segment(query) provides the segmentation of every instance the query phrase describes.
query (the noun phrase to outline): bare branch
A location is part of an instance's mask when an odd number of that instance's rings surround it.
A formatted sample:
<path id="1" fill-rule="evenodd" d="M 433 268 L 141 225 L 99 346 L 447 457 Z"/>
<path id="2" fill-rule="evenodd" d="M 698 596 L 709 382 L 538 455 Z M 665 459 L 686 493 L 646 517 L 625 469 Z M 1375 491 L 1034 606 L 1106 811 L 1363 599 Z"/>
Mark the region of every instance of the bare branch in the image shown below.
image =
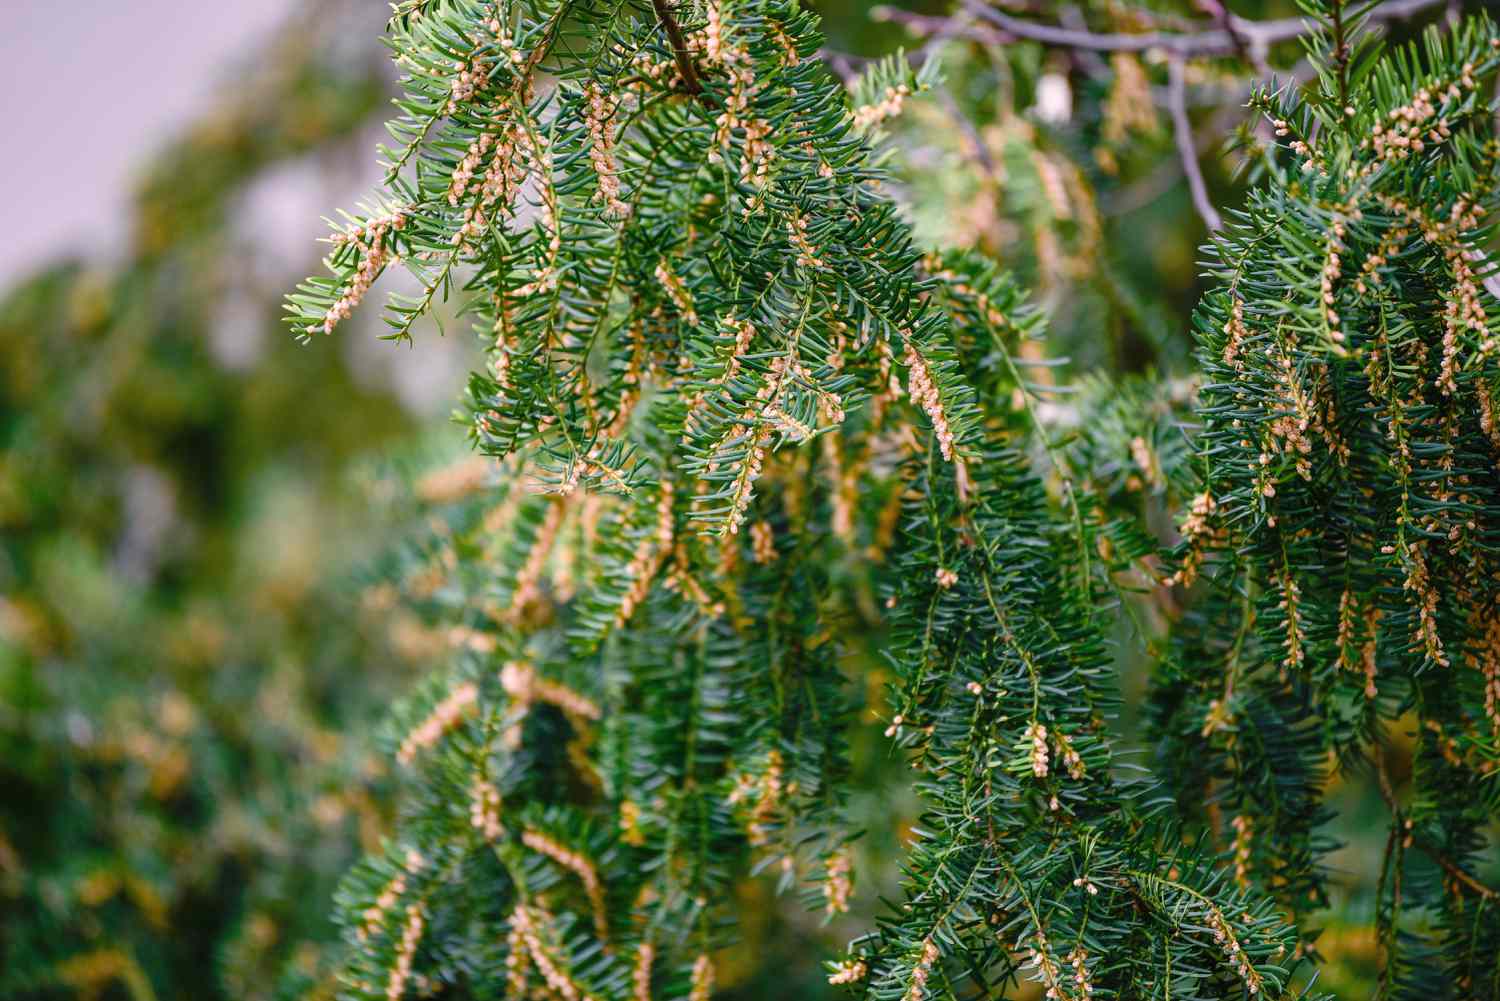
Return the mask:
<path id="1" fill-rule="evenodd" d="M 1263 76 L 1270 75 L 1270 68 L 1266 60 L 1266 53 L 1263 47 L 1252 48 L 1248 40 L 1237 29 L 1235 16 L 1224 5 L 1220 0 L 1196 0 L 1197 6 L 1215 20 L 1234 40 L 1239 55 L 1252 66 L 1256 73 Z"/>
<path id="2" fill-rule="evenodd" d="M 988 179 L 994 181 L 998 176 L 998 169 L 984 139 L 968 116 L 964 113 L 951 93 L 947 88 L 937 88 L 937 95 L 947 114 L 963 134 L 967 145 L 972 150 L 971 157 Z"/>
<path id="3" fill-rule="evenodd" d="M 1222 219 L 1210 200 L 1200 165 L 1186 106 L 1186 92 L 1183 59 L 1179 56 L 1174 56 L 1168 60 L 1169 74 L 1169 105 L 1174 127 L 1174 137 L 1195 208 L 1211 232 L 1217 231 L 1222 225 Z"/>
<path id="4" fill-rule="evenodd" d="M 1102 52 L 1141 52 L 1158 48 L 1179 57 L 1225 56 L 1237 54 L 1247 45 L 1252 61 L 1259 60 L 1270 46 L 1295 39 L 1309 32 L 1308 23 L 1300 17 L 1255 22 L 1226 12 L 1223 27 L 1194 32 L 1098 33 L 1035 23 L 1011 16 L 976 0 L 963 0 L 964 10 L 1012 35 L 1060 47 Z M 1409 18 L 1441 5 L 1446 0 L 1391 0 L 1371 10 L 1368 16 L 1371 24 Z"/>
<path id="5" fill-rule="evenodd" d="M 1000 45 L 1015 41 L 1015 37 L 988 25 L 976 24 L 963 11 L 950 16 L 923 14 L 888 5 L 878 5 L 870 8 L 869 15 L 873 21 L 899 24 L 917 36 L 930 40 L 944 40 L 952 38 L 962 38 L 982 44 Z"/>

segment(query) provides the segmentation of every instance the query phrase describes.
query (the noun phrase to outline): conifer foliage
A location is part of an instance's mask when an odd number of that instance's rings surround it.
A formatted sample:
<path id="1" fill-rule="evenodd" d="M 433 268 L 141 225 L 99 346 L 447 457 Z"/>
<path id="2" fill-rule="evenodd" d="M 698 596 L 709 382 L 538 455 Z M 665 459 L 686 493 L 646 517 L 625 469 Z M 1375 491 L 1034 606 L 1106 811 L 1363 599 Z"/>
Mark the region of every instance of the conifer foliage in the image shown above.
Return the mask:
<path id="1" fill-rule="evenodd" d="M 289 298 L 298 335 L 332 332 L 397 262 L 421 280 L 418 297 L 393 297 L 385 316 L 396 339 L 457 290 L 489 355 L 469 384 L 472 437 L 491 467 L 457 482 L 451 550 L 462 586 L 447 595 L 466 653 L 399 707 L 389 751 L 412 778 L 401 824 L 387 851 L 353 872 L 342 893 L 351 996 L 389 999 L 450 989 L 464 996 L 707 1000 L 714 992 L 717 953 L 737 935 L 732 886 L 764 868 L 830 915 L 847 911 L 854 885 L 845 804 L 852 665 L 889 663 L 889 737 L 910 762 L 925 809 L 905 862 L 903 899 L 829 967 L 829 980 L 876 999 L 996 997 L 1034 980 L 1051 999 L 1294 996 L 1313 937 L 1296 919 L 1321 898 L 1320 790 L 1330 764 L 1358 764 L 1394 716 L 1415 711 L 1424 723 L 1416 798 L 1396 801 L 1380 907 L 1389 989 L 1493 998 L 1500 900 L 1471 870 L 1496 806 L 1497 713 L 1497 345 L 1483 250 L 1497 154 L 1488 105 L 1500 40 L 1484 20 L 1379 62 L 1353 14 L 1331 0 L 1312 98 L 1257 94 L 1279 142 L 1264 152 L 1265 184 L 1212 248 L 1222 281 L 1197 314 L 1206 373 L 1194 446 L 1157 475 L 1192 485 L 1181 546 L 1154 585 L 1185 607 L 1161 656 L 1151 706 L 1165 785 L 1132 776 L 1113 745 L 1115 615 L 1131 604 L 1119 571 L 1152 563 L 1157 543 L 1100 491 L 1108 441 L 1054 442 L 1019 359 L 1041 324 L 1011 280 L 971 253 L 919 254 L 889 195 L 870 140 L 929 80 L 900 61 L 880 63 L 849 92 L 820 63 L 816 18 L 786 0 L 738 0 L 680 9 L 574 0 L 401 3 L 389 39 L 406 79 L 384 193 L 334 230 L 330 271 Z"/>
<path id="2" fill-rule="evenodd" d="M 1362 51 L 1341 45 L 1321 65 L 1323 92 L 1304 102 L 1262 92 L 1251 100 L 1278 139 L 1264 154 L 1269 177 L 1212 252 L 1219 285 L 1196 314 L 1201 360 L 1208 381 L 1200 400 L 1202 492 L 1193 500 L 1179 580 L 1207 575 L 1209 592 L 1179 633 L 1156 699 L 1164 741 L 1188 799 L 1213 783 L 1232 822 L 1240 878 L 1256 874 L 1294 914 L 1325 900 L 1322 788 L 1330 766 L 1371 759 L 1392 814 L 1377 920 L 1388 977 L 1439 996 L 1454 983 L 1460 996 L 1495 997 L 1500 929 L 1494 892 L 1470 874 L 1500 807 L 1500 571 L 1495 548 L 1500 520 L 1500 430 L 1495 411 L 1500 364 L 1494 296 L 1487 288 L 1498 155 L 1491 102 L 1500 46 L 1493 24 L 1483 20 L 1426 39 L 1423 47 L 1359 69 Z M 1412 800 L 1398 803 L 1380 748 L 1389 722 L 1405 714 L 1418 723 Z M 1439 931 L 1413 940 L 1402 931 L 1405 912 L 1422 913 Z M 1422 865 L 1406 866 L 1406 853 L 1423 854 Z"/>

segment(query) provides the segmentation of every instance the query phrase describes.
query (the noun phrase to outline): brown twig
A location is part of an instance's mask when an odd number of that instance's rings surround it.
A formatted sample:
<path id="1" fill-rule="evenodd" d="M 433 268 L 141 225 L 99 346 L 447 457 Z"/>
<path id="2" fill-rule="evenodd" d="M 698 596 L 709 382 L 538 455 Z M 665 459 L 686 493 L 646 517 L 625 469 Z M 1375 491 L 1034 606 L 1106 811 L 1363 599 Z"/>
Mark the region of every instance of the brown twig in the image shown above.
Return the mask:
<path id="1" fill-rule="evenodd" d="M 653 9 L 668 37 L 677 67 L 682 78 L 684 88 L 689 94 L 698 95 L 703 94 L 703 88 L 687 48 L 685 36 L 665 0 L 652 0 Z"/>
<path id="2" fill-rule="evenodd" d="M 1422 841 L 1408 826 L 1407 834 L 1415 845 L 1445 871 L 1451 878 L 1467 887 L 1477 895 L 1486 900 L 1500 899 L 1500 892 L 1475 878 L 1435 846 Z M 1404 819 L 1404 813 L 1400 807 L 1384 761 L 1383 748 L 1377 745 L 1371 750 L 1378 785 L 1382 798 L 1398 824 Z"/>
<path id="3" fill-rule="evenodd" d="M 1344 0 L 1335 0 L 1331 7 L 1331 22 L 1333 47 L 1332 59 L 1335 66 L 1339 98 L 1339 107 L 1338 114 L 1344 114 L 1344 108 L 1348 106 L 1349 96 L 1349 88 L 1348 75 L 1350 51 L 1344 19 Z"/>
<path id="4" fill-rule="evenodd" d="M 1394 965 L 1392 961 L 1397 943 L 1396 933 L 1402 904 L 1402 870 L 1404 862 L 1401 815 L 1397 811 L 1392 816 L 1376 892 L 1376 922 L 1382 954 L 1381 970 L 1378 978 L 1375 1001 L 1384 1001 L 1388 997 Z M 1382 908 L 1388 876 L 1392 887 L 1388 920 Z"/>
<path id="5" fill-rule="evenodd" d="M 1419 846 L 1427 854 L 1454 879 L 1462 883 L 1479 896 L 1485 899 L 1495 899 L 1500 896 L 1500 892 L 1480 882 L 1443 854 L 1427 846 Z"/>
<path id="6" fill-rule="evenodd" d="M 1263 76 L 1269 75 L 1270 68 L 1266 61 L 1266 54 L 1263 50 L 1252 48 L 1247 38 L 1239 32 L 1235 17 L 1220 0 L 1196 0 L 1197 6 L 1215 20 L 1223 30 L 1227 32 L 1235 43 L 1239 56 L 1252 65 L 1256 73 Z"/>

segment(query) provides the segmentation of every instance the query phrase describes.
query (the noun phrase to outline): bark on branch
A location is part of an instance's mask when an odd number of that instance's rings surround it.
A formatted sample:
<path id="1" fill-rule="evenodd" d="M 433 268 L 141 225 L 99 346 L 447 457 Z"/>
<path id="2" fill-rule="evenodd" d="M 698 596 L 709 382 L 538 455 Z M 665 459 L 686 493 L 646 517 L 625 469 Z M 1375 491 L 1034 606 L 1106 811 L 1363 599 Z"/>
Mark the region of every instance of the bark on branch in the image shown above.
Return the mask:
<path id="1" fill-rule="evenodd" d="M 652 0 L 652 6 L 657 17 L 667 34 L 678 70 L 682 77 L 684 89 L 695 96 L 704 92 L 687 46 L 685 37 L 671 9 L 664 0 Z"/>

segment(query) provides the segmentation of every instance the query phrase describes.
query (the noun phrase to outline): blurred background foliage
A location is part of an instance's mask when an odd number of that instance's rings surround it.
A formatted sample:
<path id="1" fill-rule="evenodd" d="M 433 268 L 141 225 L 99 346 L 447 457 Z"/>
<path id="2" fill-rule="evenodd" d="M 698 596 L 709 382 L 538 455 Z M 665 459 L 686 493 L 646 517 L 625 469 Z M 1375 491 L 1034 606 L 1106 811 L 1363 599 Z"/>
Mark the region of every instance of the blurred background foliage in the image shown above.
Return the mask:
<path id="1" fill-rule="evenodd" d="M 431 652 L 362 613 L 339 582 L 369 548 L 383 514 L 354 463 L 413 433 L 418 415 L 329 344 L 300 350 L 279 332 L 276 300 L 283 266 L 253 241 L 256 186 L 293 164 L 332 178 L 340 156 L 383 105 L 388 73 L 376 44 L 381 14 L 350 4 L 310 9 L 263 52 L 247 53 L 235 86 L 148 165 L 134 199 L 131 246 L 117 263 L 75 259 L 45 266 L 2 296 L 0 328 L 0 997 L 263 997 L 285 962 L 312 963 L 308 945 L 324 940 L 328 896 L 358 846 L 379 834 L 382 768 L 359 741 L 401 677 Z"/>
<path id="2" fill-rule="evenodd" d="M 378 40 L 383 9 L 367 0 L 312 2 L 265 48 L 248 53 L 213 109 L 150 160 L 133 199 L 130 247 L 120 259 L 48 262 L 0 296 L 0 998 L 256 998 L 326 992 L 332 888 L 359 851 L 379 845 L 392 781 L 373 738 L 389 704 L 464 641 L 450 628 L 467 592 L 445 576 L 452 547 L 474 543 L 477 472 L 440 412 L 457 398 L 471 345 L 453 329 L 410 350 L 378 344 L 370 327 L 297 348 L 279 324 L 279 295 L 318 252 L 276 209 L 288 192 L 313 186 L 312 205 L 336 204 L 364 182 L 393 79 Z M 1182 450 L 1177 401 L 1139 397 L 1121 377 L 1153 370 L 1180 377 L 1191 395 L 1188 313 L 1201 290 L 1195 252 L 1207 232 L 1189 197 L 1168 111 L 1164 58 L 1050 51 L 928 2 L 895 10 L 852 0 L 821 1 L 832 67 L 847 74 L 897 47 L 942 60 L 943 82 L 892 122 L 892 178 L 925 244 L 978 247 L 1015 271 L 1052 322 L 1046 355 L 1065 363 L 1060 383 L 1103 371 L 1116 381 L 1090 385 L 1057 423 L 1095 421 L 1070 447 L 1143 438 L 1156 456 Z M 724 998 L 820 997 L 831 992 L 807 939 L 835 947 L 876 914 L 916 804 L 874 724 L 881 673 L 873 669 L 856 758 L 861 884 L 856 911 L 831 928 L 762 878 L 740 887 L 749 941 L 719 974 Z M 1383 809 L 1373 788 L 1339 788 L 1342 893 L 1325 919 L 1323 988 L 1366 997 L 1376 972 L 1371 897 Z M 1231 59 L 1190 64 L 1187 101 L 1212 200 L 1223 210 L 1237 205 L 1247 180 L 1227 142 L 1243 120 L 1249 67 Z M 1202 3 L 1030 0 L 1001 7 L 1114 32 L 1207 23 Z M 1182 497 L 1123 455 L 1107 495 L 1167 527 Z M 1283 0 L 1245 0 L 1228 5 L 1247 19 L 1295 14 Z M 1121 663 L 1127 696 L 1144 688 L 1143 664 Z M 1283 75 L 1297 70 L 1295 45 L 1272 61 Z"/>

